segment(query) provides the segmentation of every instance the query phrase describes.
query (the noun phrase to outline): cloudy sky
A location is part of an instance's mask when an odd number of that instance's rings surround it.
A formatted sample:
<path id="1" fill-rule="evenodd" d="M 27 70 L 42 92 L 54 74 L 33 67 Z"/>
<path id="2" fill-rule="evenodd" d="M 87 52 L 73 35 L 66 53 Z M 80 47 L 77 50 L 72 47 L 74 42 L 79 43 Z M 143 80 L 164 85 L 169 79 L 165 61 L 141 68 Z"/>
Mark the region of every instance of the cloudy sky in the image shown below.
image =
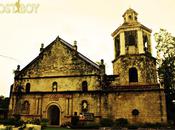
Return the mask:
<path id="1" fill-rule="evenodd" d="M 14 77 L 13 72 L 18 64 L 23 68 L 25 66 L 39 54 L 39 49 L 42 42 L 46 46 L 54 40 L 58 36 L 62 38 L 66 41 L 72 44 L 74 40 L 77 40 L 78 46 L 78 51 L 95 62 L 100 61 L 100 59 L 104 59 L 107 69 L 107 74 L 112 74 L 112 61 L 114 56 L 113 47 L 113 41 L 111 34 L 115 29 L 123 23 L 122 14 L 129 8 L 133 8 L 138 14 L 138 21 L 144 25 L 152 29 L 153 33 L 158 32 L 160 28 L 165 28 L 175 36 L 175 0 L 51 0 L 0 0 L 0 95 L 8 96 L 9 94 L 10 85 L 13 84 L 13 79 Z M 155 47 L 154 38 L 152 41 Z M 19 4 L 20 2 L 20 8 L 17 8 Z M 16 10 L 22 8 L 22 10 Z"/>

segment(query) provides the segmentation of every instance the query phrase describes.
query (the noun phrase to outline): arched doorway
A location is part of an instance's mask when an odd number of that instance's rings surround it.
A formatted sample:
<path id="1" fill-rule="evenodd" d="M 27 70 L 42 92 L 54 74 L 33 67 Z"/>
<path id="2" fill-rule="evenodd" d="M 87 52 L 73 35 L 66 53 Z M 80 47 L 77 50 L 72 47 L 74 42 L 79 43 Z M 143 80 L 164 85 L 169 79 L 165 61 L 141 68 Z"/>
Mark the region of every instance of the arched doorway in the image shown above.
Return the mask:
<path id="1" fill-rule="evenodd" d="M 51 105 L 53 106 L 50 106 L 48 110 L 48 114 L 49 124 L 52 125 L 59 125 L 60 121 L 60 109 L 55 105 Z"/>

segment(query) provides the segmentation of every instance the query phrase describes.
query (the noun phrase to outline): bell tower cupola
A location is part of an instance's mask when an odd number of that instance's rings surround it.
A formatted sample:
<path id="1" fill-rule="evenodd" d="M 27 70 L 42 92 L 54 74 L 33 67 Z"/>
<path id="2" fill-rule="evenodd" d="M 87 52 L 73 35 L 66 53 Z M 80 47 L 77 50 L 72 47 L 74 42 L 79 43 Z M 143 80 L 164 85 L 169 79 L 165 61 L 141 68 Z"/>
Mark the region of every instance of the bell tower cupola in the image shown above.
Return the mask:
<path id="1" fill-rule="evenodd" d="M 124 23 L 130 23 L 137 22 L 137 14 L 138 16 L 137 11 L 136 13 L 133 9 L 129 8 L 123 15 L 124 21 Z"/>

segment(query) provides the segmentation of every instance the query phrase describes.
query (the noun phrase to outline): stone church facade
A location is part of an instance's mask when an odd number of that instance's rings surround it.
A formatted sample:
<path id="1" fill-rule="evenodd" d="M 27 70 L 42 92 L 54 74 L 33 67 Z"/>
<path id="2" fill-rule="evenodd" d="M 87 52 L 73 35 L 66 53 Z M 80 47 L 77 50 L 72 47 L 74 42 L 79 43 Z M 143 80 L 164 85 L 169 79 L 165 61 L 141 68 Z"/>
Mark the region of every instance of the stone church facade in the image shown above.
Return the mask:
<path id="1" fill-rule="evenodd" d="M 59 37 L 58 37 L 50 44 L 44 48 L 44 45 L 41 46 L 39 55 L 20 71 L 19 65 L 15 72 L 14 83 L 11 88 L 10 98 L 9 115 L 13 116 L 15 114 L 20 115 L 23 120 L 48 118 L 50 125 L 60 125 L 71 121 L 71 117 L 74 115 L 83 116 L 82 120 L 98 122 L 102 118 L 113 118 L 111 119 L 126 118 L 131 123 L 166 123 L 167 119 L 166 118 L 165 95 L 163 90 L 159 85 L 157 81 L 156 66 L 156 59 L 152 57 L 151 38 L 151 30 L 138 22 L 137 17 L 138 14 L 132 9 L 128 9 L 123 15 L 124 23 L 115 30 L 112 34 L 114 40 L 115 56 L 113 62 L 113 75 L 106 75 L 105 70 L 105 66 L 102 59 L 99 65 L 95 63 L 77 51 L 77 47 L 76 42 L 72 45 L 68 43 Z"/>

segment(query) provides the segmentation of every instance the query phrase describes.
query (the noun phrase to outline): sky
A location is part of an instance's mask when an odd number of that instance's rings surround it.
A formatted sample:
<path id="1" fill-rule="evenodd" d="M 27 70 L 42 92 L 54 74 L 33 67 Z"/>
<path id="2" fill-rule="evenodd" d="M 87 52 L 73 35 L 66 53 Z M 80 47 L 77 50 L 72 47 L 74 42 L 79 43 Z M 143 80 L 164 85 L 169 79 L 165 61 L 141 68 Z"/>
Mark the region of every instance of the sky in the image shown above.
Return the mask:
<path id="1" fill-rule="evenodd" d="M 76 40 L 78 47 L 78 51 L 93 61 L 97 62 L 104 58 L 107 74 L 112 74 L 112 64 L 111 62 L 114 58 L 114 48 L 113 41 L 111 34 L 115 29 L 123 23 L 123 18 L 122 16 L 127 9 L 130 8 L 134 9 L 138 14 L 138 21 L 152 30 L 152 38 L 153 48 L 156 44 L 153 37 L 154 32 L 159 32 L 159 28 L 163 28 L 175 36 L 175 0 L 51 0 L 0 0 L 0 94 L 7 97 L 9 96 L 10 88 L 14 81 L 14 76 L 13 71 L 20 65 L 21 69 L 38 56 L 41 44 L 44 43 L 45 48 L 48 45 L 58 36 L 71 44 Z M 153 56 L 156 56 L 154 48 Z M 20 2 L 20 7 L 18 6 Z"/>

